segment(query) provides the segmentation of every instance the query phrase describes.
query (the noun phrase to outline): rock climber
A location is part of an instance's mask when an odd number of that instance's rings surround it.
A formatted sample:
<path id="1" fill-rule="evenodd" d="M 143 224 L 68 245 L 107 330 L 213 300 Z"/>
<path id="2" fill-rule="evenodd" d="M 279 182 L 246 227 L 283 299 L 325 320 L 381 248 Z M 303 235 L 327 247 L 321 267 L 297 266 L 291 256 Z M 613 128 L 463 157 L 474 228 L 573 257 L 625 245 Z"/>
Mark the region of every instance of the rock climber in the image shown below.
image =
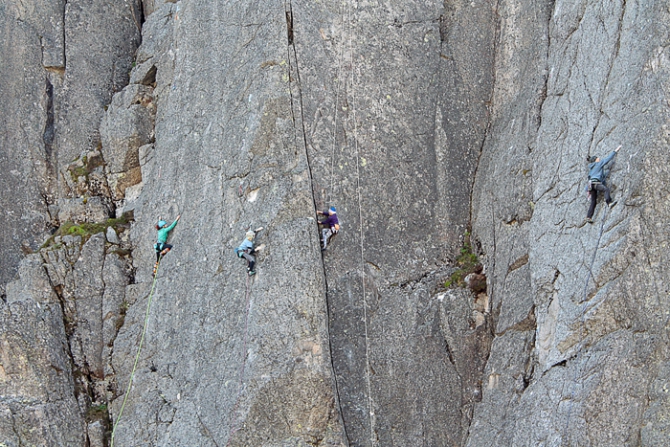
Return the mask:
<path id="1" fill-rule="evenodd" d="M 178 215 L 174 222 L 168 226 L 167 222 L 161 219 L 157 222 L 156 226 L 157 234 L 157 243 L 154 244 L 154 248 L 156 252 L 156 263 L 154 267 L 154 276 L 156 273 L 158 264 L 162 256 L 168 253 L 171 249 L 173 245 L 167 244 L 167 240 L 170 232 L 173 230 L 177 223 L 180 219 L 180 215 Z"/>
<path id="2" fill-rule="evenodd" d="M 247 271 L 249 276 L 252 276 L 256 273 L 254 269 L 255 263 L 255 257 L 253 256 L 256 252 L 260 251 L 264 248 L 264 244 L 254 248 L 254 240 L 257 233 L 263 229 L 262 227 L 252 231 L 247 231 L 245 238 L 241 244 L 236 248 L 235 247 L 235 252 L 240 258 L 244 258 L 247 262 Z"/>
<path id="3" fill-rule="evenodd" d="M 326 251 L 328 243 L 331 237 L 338 233 L 340 229 L 339 221 L 336 212 L 336 208 L 332 205 L 328 210 L 322 211 L 317 211 L 317 215 L 323 215 L 328 217 L 318 223 L 323 226 L 321 238 L 322 251 Z"/>
<path id="4" fill-rule="evenodd" d="M 610 193 L 610 189 L 606 186 L 606 180 L 609 173 L 609 168 L 608 164 L 612 161 L 622 146 L 620 144 L 616 149 L 609 154 L 602 160 L 598 157 L 594 156 L 587 157 L 588 164 L 588 178 L 589 182 L 587 188 L 590 198 L 590 205 L 585 222 L 593 223 L 593 216 L 596 205 L 598 191 L 604 193 L 605 201 L 607 205 L 611 208 L 615 206 L 617 202 L 612 200 Z"/>

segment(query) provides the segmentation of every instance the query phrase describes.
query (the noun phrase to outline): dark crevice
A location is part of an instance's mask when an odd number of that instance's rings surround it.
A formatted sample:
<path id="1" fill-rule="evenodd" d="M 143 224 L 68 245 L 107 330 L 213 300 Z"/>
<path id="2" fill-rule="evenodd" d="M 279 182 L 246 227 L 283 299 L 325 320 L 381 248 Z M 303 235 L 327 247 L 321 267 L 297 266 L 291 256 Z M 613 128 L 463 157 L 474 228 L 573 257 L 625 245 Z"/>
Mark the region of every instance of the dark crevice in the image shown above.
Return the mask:
<path id="1" fill-rule="evenodd" d="M 318 208 L 314 191 L 314 183 L 312 172 L 307 139 L 307 132 L 305 128 L 304 109 L 302 90 L 298 59 L 294 38 L 292 5 L 290 0 L 285 3 L 285 9 L 287 29 L 289 72 L 289 93 L 291 97 L 291 112 L 295 130 L 302 134 L 302 142 L 310 185 L 310 191 L 313 207 L 313 216 Z M 326 309 L 326 328 L 329 350 L 330 368 L 332 376 L 332 384 L 338 420 L 343 430 L 343 438 L 348 446 L 351 442 L 347 430 L 341 403 L 341 397 L 332 354 L 333 350 L 332 339 L 330 335 L 330 322 L 332 311 L 328 297 L 328 282 L 325 265 L 322 258 L 322 270 L 325 288 L 324 294 Z M 296 121 L 295 106 L 296 100 L 299 106 L 300 129 Z M 294 85 L 298 87 L 294 96 Z M 296 137 L 296 147 L 298 142 Z"/>
<path id="2" fill-rule="evenodd" d="M 68 4 L 68 0 L 64 0 L 63 3 L 62 27 L 63 53 L 63 73 L 67 66 L 67 55 L 66 34 L 66 17 L 67 17 L 66 13 Z"/>
<path id="3" fill-rule="evenodd" d="M 441 15 L 439 19 L 439 26 L 440 42 L 443 43 L 446 41 L 447 32 L 446 21 L 444 17 L 444 15 Z"/>
<path id="4" fill-rule="evenodd" d="M 140 83 L 141 84 L 146 86 L 155 87 L 156 84 L 157 68 L 154 64 L 149 70 L 144 77 Z"/>
<path id="5" fill-rule="evenodd" d="M 138 47 L 141 42 L 142 26 L 144 22 L 144 18 L 143 7 L 142 1 L 141 0 L 136 3 L 138 11 L 136 11 L 135 5 L 128 5 L 134 22 L 138 30 L 140 42 L 138 42 Z"/>
<path id="6" fill-rule="evenodd" d="M 46 95 L 46 121 L 42 137 L 43 139 L 47 162 L 48 166 L 51 167 L 51 161 L 53 157 L 53 144 L 55 137 L 54 114 L 54 103 L 53 98 L 54 92 L 53 86 L 47 74 L 46 79 L 45 93 Z"/>
<path id="7" fill-rule="evenodd" d="M 140 18 L 139 22 L 140 24 L 140 39 L 141 37 L 141 31 L 146 19 L 144 8 L 144 0 L 139 0 L 138 3 L 139 12 Z"/>
<path id="8" fill-rule="evenodd" d="M 536 132 L 538 132 L 541 126 L 542 122 L 542 110 L 545 102 L 547 98 L 548 86 L 548 80 L 549 78 L 548 73 L 548 69 L 546 74 L 544 74 L 544 81 L 541 90 L 537 99 L 537 116 L 535 122 L 536 128 Z M 532 152 L 532 148 L 529 148 L 529 152 Z M 550 49 L 547 47 L 547 51 Z"/>
<path id="9" fill-rule="evenodd" d="M 520 392 L 523 393 L 530 385 L 532 381 L 533 376 L 535 372 L 535 367 L 536 363 L 533 354 L 536 338 L 537 332 L 533 331 L 531 339 L 527 342 L 527 359 L 524 372 L 523 379 L 523 386 Z M 536 319 L 535 314 L 535 306 L 531 311 L 533 315 L 533 319 Z"/>
<path id="10" fill-rule="evenodd" d="M 558 362 L 550 367 L 550 368 L 559 367 L 563 367 L 567 366 L 568 359 L 564 359 L 564 360 Z"/>
<path id="11" fill-rule="evenodd" d="M 291 45 L 295 44 L 294 43 L 293 28 L 293 18 L 291 5 L 290 3 L 288 4 L 289 8 L 285 11 L 286 16 L 288 44 Z"/>
<path id="12" fill-rule="evenodd" d="M 53 143 L 54 143 L 56 133 L 55 128 L 54 95 L 54 87 L 50 79 L 51 74 L 47 73 L 45 79 L 45 111 L 46 117 L 42 137 L 44 148 L 44 158 L 46 170 L 46 180 L 43 191 L 41 193 L 46 209 L 54 202 L 53 191 L 57 182 L 57 154 L 55 154 Z M 53 226 L 55 223 L 53 217 L 48 226 Z"/>
<path id="13" fill-rule="evenodd" d="M 491 52 L 492 56 L 491 71 L 492 86 L 490 90 L 489 100 L 487 102 L 487 119 L 483 137 L 478 152 L 474 170 L 471 179 L 469 187 L 470 192 L 469 197 L 469 204 L 470 202 L 468 221 L 468 226 L 471 227 L 473 222 L 473 201 L 474 187 L 485 146 L 490 137 L 493 123 L 491 117 L 494 106 L 493 103 L 497 82 L 495 69 L 498 49 L 498 42 L 500 38 L 501 30 L 501 19 L 498 12 L 499 4 L 497 0 L 494 7 L 494 21 L 493 26 L 495 30 Z"/>
<path id="14" fill-rule="evenodd" d="M 14 412 L 10 411 L 9 413 L 12 421 L 12 429 L 16 438 L 18 443 L 18 447 L 23 447 L 24 445 L 22 439 L 23 438 L 17 428 L 17 425 Z"/>
<path id="15" fill-rule="evenodd" d="M 446 356 L 451 364 L 454 368 L 454 370 L 461 380 L 462 380 L 458 371 L 453 355 L 452 350 L 444 334 L 442 334 L 443 335 L 442 337 L 444 345 Z"/>

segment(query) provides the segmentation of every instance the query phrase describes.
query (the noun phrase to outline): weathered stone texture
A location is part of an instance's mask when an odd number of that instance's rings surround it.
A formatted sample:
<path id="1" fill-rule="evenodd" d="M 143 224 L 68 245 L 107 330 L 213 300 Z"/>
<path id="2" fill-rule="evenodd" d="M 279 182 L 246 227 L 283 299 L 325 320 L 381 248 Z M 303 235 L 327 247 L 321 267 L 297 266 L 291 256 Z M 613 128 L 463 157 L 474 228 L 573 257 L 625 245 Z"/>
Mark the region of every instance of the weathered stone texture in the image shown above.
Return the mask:
<path id="1" fill-rule="evenodd" d="M 667 282 L 667 273 L 658 268 L 666 256 L 655 248 L 667 245 L 667 233 L 659 232 L 658 219 L 668 211 L 658 209 L 668 171 L 665 145 L 668 108 L 658 105 L 659 92 L 667 91 L 667 65 L 660 56 L 668 31 L 659 25 L 669 17 L 663 2 L 557 3 L 520 9 L 505 1 L 501 6 L 501 42 L 498 61 L 509 61 L 514 68 L 497 67 L 496 73 L 507 73 L 511 77 L 495 88 L 494 107 L 498 112 L 482 157 L 475 186 L 475 233 L 482 241 L 493 289 L 493 307 L 499 311 L 496 337 L 486 371 L 484 401 L 477 409 L 467 445 L 603 445 L 661 445 L 667 397 L 653 391 L 660 377 L 667 377 L 667 299 L 659 285 Z M 586 155 L 605 155 L 619 144 L 623 145 L 609 179 L 617 206 L 607 213 L 604 203 L 598 205 L 594 225 L 581 226 L 589 203 L 585 200 Z M 525 49 L 535 50 L 537 67 L 520 70 L 512 55 Z M 516 109 L 521 104 L 541 104 L 541 111 L 525 115 Z M 530 78 L 523 73 L 546 74 L 546 88 L 541 78 Z M 513 175 L 499 176 L 501 168 Z"/>
<path id="2" fill-rule="evenodd" d="M 107 178 L 110 185 L 112 197 L 117 201 L 125 199 L 125 193 L 127 188 L 140 184 L 142 180 L 139 151 L 140 147 L 152 142 L 154 129 L 155 105 L 153 101 L 153 87 L 140 84 L 132 84 L 115 96 L 101 123 L 102 152 L 106 162 Z"/>
<path id="3" fill-rule="evenodd" d="M 138 224 L 132 232 L 138 247 L 134 252 L 138 284 L 130 286 L 128 315 L 114 344 L 113 365 L 117 380 L 111 416 L 119 422 L 114 438 L 118 445 L 308 445 L 342 445 L 331 369 L 326 320 L 325 284 L 316 236 L 311 184 L 301 129 L 294 124 L 295 114 L 288 83 L 286 19 L 283 2 L 258 2 L 245 6 L 197 1 L 164 4 L 149 16 L 143 45 L 138 52 L 139 65 L 131 78 L 134 82 L 153 84 L 147 76 L 155 66 L 155 144 L 141 148 L 142 189 L 123 209 L 132 209 Z M 117 420 L 141 333 L 151 285 L 150 268 L 155 259 L 152 247 L 155 235 L 153 224 L 160 214 L 169 221 L 182 214 L 171 240 L 175 248 L 163 259 L 159 272 L 141 357 L 123 415 Z M 257 241 L 268 246 L 258 257 L 257 275 L 249 281 L 243 263 L 232 251 L 242 241 L 246 227 L 265 226 Z M 207 45 L 217 51 L 200 51 Z M 266 61 L 276 62 L 263 70 Z"/>
<path id="4" fill-rule="evenodd" d="M 142 16 L 138 1 L 119 2 L 95 1 L 6 1 L 0 9 L 0 24 L 4 36 L 0 53 L 2 57 L 0 93 L 3 97 L 0 126 L 0 169 L 7 174 L 0 177 L 0 185 L 5 192 L 0 197 L 3 212 L 0 216 L 0 226 L 5 229 L 0 236 L 3 254 L 0 266 L 0 286 L 12 279 L 23 253 L 37 250 L 49 227 L 59 225 L 58 201 L 69 194 L 61 176 L 69 174 L 60 170 L 82 154 L 97 148 L 100 142 L 99 129 L 100 121 L 113 94 L 127 84 L 134 51 L 139 43 Z"/>
<path id="5" fill-rule="evenodd" d="M 448 277 L 447 263 L 459 252 L 469 219 L 469 194 L 479 151 L 484 135 L 492 84 L 492 50 L 488 43 L 495 34 L 493 11 L 488 2 L 455 2 L 446 6 L 441 2 L 331 2 L 291 2 L 296 71 L 294 89 L 300 93 L 317 203 L 320 207 L 337 206 L 343 230 L 324 257 L 328 284 L 331 345 L 344 422 L 350 445 L 454 445 L 460 443 L 474 403 L 480 396 L 478 380 L 471 381 L 471 371 L 483 366 L 488 349 L 461 349 L 466 338 L 478 339 L 480 330 L 470 328 L 472 309 L 465 303 L 473 298 L 466 294 L 456 301 L 436 299 L 436 292 Z M 452 331 L 440 323 L 442 313 L 453 313 L 458 331 Z M 459 39 L 466 29 L 478 29 L 474 44 Z M 470 352 L 471 362 L 466 366 L 456 355 Z M 467 311 L 455 306 L 462 301 Z"/>
<path id="6" fill-rule="evenodd" d="M 0 415 L 0 432 L 3 444 L 13 447 L 28 445 L 83 446 L 85 441 L 84 421 L 75 397 L 75 384 L 63 321 L 64 316 L 58 298 L 50 285 L 39 255 L 30 255 L 21 264 L 17 280 L 8 284 L 6 299 L 0 300 Z"/>
<path id="7" fill-rule="evenodd" d="M 55 95 L 56 107 L 55 134 L 54 145 L 57 149 L 58 163 L 67 164 L 83 152 L 96 148 L 100 140 L 99 127 L 105 108 L 111 101 L 112 95 L 120 90 L 127 84 L 134 52 L 140 42 L 141 22 L 141 2 L 134 0 L 123 2 L 69 0 L 65 3 L 64 20 L 65 57 L 66 65 Z"/>
<path id="8" fill-rule="evenodd" d="M 2 211 L 0 217 L 0 263 L 0 290 L 4 290 L 4 285 L 13 279 L 23 254 L 22 247 L 27 251 L 37 249 L 48 226 L 47 207 L 43 197 L 48 190 L 51 158 L 50 149 L 44 140 L 50 141 L 50 134 L 45 132 L 52 102 L 48 94 L 50 83 L 42 65 L 44 53 L 41 49 L 41 43 L 50 49 L 56 48 L 63 29 L 47 20 L 49 14 L 58 14 L 57 2 L 49 2 L 53 7 L 43 5 L 28 7 L 20 2 L 5 2 L 0 8 L 0 28 L 2 32 L 0 47 L 0 95 L 2 99 L 0 110 L 0 188 L 0 207 Z"/>
<path id="9" fill-rule="evenodd" d="M 370 0 L 253 0 L 245 2 L 203 0 L 29 1 L 2 4 L 0 166 L 1 285 L 13 278 L 23 253 L 38 249 L 49 225 L 104 222 L 113 215 L 135 218 L 135 225 L 81 236 L 55 236 L 37 255 L 28 255 L 0 301 L 0 445 L 108 445 L 113 422 L 116 446 L 589 446 L 666 446 L 670 421 L 668 303 L 669 86 L 668 7 L 662 1 Z M 617 206 L 609 211 L 599 202 L 594 225 L 584 225 L 586 155 L 604 154 L 622 144 L 610 177 Z M 343 229 L 326 252 L 320 254 L 315 210 L 336 205 Z M 247 229 L 260 227 L 257 275 L 250 279 L 233 251 Z M 182 216 L 153 284 L 155 221 Z M 484 267 L 466 279 L 469 288 L 443 288 L 458 265 L 458 256 L 471 250 L 479 255 Z M 119 413 L 145 325 L 142 350 L 123 415 Z"/>

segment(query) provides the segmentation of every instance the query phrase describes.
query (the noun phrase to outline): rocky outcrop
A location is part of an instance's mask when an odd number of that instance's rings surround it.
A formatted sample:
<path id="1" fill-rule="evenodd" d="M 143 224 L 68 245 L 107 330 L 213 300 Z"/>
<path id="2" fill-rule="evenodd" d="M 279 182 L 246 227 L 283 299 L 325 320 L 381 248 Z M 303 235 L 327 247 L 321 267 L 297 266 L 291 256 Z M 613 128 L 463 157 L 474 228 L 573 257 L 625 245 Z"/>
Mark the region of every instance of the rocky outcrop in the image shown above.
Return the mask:
<path id="1" fill-rule="evenodd" d="M 6 80 L 0 87 L 3 99 L 2 154 L 0 161 L 1 179 L 3 212 L 0 216 L 0 226 L 5 229 L 0 237 L 4 255 L 0 261 L 0 284 L 12 280 L 23 253 L 36 251 L 51 230 L 60 225 L 58 204 L 68 208 L 73 203 L 58 201 L 68 198 L 66 166 L 87 152 L 97 150 L 100 140 L 100 121 L 113 95 L 127 84 L 134 52 L 140 41 L 142 14 L 139 1 L 120 2 L 64 0 L 52 1 L 33 0 L 26 2 L 9 2 L 0 11 L 0 22 L 5 35 L 12 37 L 3 40 L 1 49 L 3 61 L 0 76 Z"/>
<path id="2" fill-rule="evenodd" d="M 7 295 L 0 303 L 0 321 L 2 329 L 0 336 L 1 357 L 0 374 L 0 431 L 4 443 L 9 446 L 32 445 L 84 445 L 85 439 L 84 419 L 77 403 L 74 373 L 64 327 L 64 314 L 60 300 L 50 285 L 39 255 L 34 254 L 27 257 L 22 263 L 17 280 L 7 284 Z"/>
<path id="3" fill-rule="evenodd" d="M 109 418 L 107 408 L 108 364 L 115 335 L 123 320 L 125 287 L 134 275 L 127 262 L 130 247 L 124 234 L 115 234 L 126 225 L 125 218 L 111 222 L 116 206 L 110 193 L 100 143 L 100 121 L 113 94 L 126 85 L 134 51 L 139 42 L 141 14 L 135 1 L 110 5 L 106 2 L 10 2 L 0 9 L 3 34 L 13 38 L 3 40 L 2 51 L 3 102 L 1 178 L 3 188 L 1 216 L 3 256 L 0 262 L 2 364 L 0 438 L 7 446 L 32 445 L 107 446 Z M 105 229 L 111 243 L 105 241 Z"/>

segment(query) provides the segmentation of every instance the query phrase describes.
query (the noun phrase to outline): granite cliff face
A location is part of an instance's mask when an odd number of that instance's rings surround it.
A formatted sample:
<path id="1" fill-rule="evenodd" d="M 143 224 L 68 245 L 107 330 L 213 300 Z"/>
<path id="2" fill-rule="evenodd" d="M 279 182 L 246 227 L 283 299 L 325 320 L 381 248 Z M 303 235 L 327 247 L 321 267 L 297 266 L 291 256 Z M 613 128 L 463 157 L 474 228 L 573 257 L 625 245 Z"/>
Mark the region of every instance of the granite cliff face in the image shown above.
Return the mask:
<path id="1" fill-rule="evenodd" d="M 2 29 L 0 183 L 3 187 L 0 329 L 0 446 L 109 446 L 127 446 L 409 446 L 663 446 L 670 433 L 670 350 L 667 254 L 668 180 L 668 9 L 664 2 L 370 1 L 216 1 L 206 0 L 101 2 L 9 1 L 0 6 Z M 610 210 L 599 202 L 593 225 L 585 224 L 585 156 L 605 154 L 622 144 L 609 178 L 617 205 Z M 160 217 L 170 220 L 183 216 L 170 238 L 174 248 L 162 261 L 155 284 L 152 279 L 154 223 Z M 261 227 L 257 275 L 250 279 L 233 251 L 248 228 Z M 315 211 L 335 205 L 343 228 L 326 253 L 320 251 Z"/>

